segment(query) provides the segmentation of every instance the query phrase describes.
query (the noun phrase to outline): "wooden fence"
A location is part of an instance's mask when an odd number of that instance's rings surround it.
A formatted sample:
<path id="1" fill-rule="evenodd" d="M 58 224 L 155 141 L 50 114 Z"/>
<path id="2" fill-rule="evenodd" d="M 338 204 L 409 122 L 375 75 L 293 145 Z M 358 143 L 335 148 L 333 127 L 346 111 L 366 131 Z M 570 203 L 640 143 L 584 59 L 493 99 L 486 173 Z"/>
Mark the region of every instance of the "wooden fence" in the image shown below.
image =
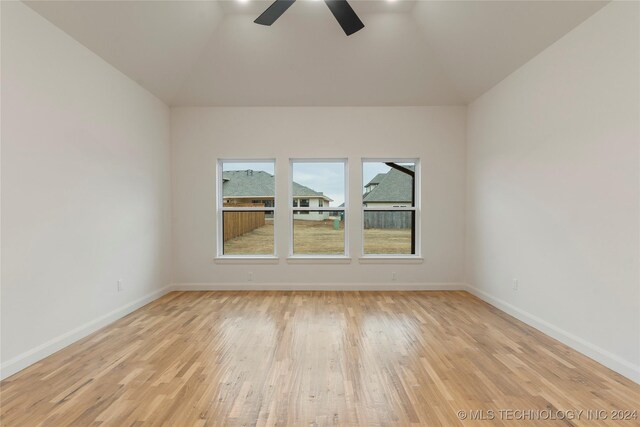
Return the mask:
<path id="1" fill-rule="evenodd" d="M 364 216 L 364 229 L 370 229 L 374 228 L 379 229 L 410 229 L 412 226 L 412 211 L 365 211 Z"/>
<path id="2" fill-rule="evenodd" d="M 266 212 L 257 212 L 253 211 L 243 212 L 227 212 L 223 212 L 223 218 L 224 240 L 225 242 L 231 239 L 242 235 L 265 225 Z M 264 204 L 237 204 L 225 204 L 225 207 L 264 207 Z"/>

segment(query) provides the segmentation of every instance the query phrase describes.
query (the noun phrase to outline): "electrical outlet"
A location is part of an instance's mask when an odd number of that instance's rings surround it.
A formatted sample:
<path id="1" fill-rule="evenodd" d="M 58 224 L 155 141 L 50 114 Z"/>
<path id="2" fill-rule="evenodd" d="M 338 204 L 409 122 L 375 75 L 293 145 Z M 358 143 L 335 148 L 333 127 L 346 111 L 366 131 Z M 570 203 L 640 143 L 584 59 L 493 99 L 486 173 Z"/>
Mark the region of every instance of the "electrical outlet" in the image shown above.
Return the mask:
<path id="1" fill-rule="evenodd" d="M 517 291 L 519 288 L 519 280 L 517 279 L 513 279 L 513 290 Z"/>
<path id="2" fill-rule="evenodd" d="M 392 281 L 396 281 L 396 272 L 392 272 Z"/>
<path id="3" fill-rule="evenodd" d="M 253 274 L 252 272 L 248 272 L 248 277 L 247 277 L 249 282 L 253 281 Z"/>
<path id="4" fill-rule="evenodd" d="M 120 292 L 124 290 L 123 284 L 123 280 L 122 279 L 118 279 L 117 284 L 117 291 Z"/>

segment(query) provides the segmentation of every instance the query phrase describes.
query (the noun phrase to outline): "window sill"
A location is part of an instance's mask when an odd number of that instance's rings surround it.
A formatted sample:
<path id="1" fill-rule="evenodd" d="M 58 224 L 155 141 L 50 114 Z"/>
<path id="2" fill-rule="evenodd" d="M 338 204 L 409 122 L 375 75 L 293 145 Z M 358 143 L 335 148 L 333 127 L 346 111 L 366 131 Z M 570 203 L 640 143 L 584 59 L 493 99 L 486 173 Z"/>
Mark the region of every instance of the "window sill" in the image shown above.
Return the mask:
<path id="1" fill-rule="evenodd" d="M 256 257 L 248 256 L 223 256 L 214 258 L 214 263 L 219 264 L 278 264 L 280 259 L 280 258 L 273 256 Z"/>
<path id="2" fill-rule="evenodd" d="M 287 258 L 287 263 L 292 264 L 349 264 L 353 261 L 350 257 L 342 256 L 291 256 Z"/>
<path id="3" fill-rule="evenodd" d="M 358 260 L 360 264 L 420 264 L 424 263 L 424 258 L 416 256 L 367 256 L 361 257 Z"/>

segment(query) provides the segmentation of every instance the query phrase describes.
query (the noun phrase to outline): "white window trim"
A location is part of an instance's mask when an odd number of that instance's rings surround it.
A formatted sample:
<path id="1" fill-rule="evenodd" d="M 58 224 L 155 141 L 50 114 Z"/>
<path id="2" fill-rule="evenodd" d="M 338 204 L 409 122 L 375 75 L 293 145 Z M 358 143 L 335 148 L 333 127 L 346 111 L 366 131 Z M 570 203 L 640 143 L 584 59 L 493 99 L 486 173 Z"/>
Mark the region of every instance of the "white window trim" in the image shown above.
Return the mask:
<path id="1" fill-rule="evenodd" d="M 216 255 L 213 262 L 220 263 L 240 263 L 251 261 L 270 263 L 277 262 L 278 258 L 277 253 L 277 236 L 275 222 L 276 205 L 278 200 L 277 193 L 277 185 L 278 181 L 276 158 L 218 158 L 216 167 Z M 256 208 L 251 207 L 239 208 L 224 207 L 223 199 L 223 163 L 234 163 L 232 162 L 245 163 L 266 163 L 273 164 L 274 168 L 274 207 Z M 273 241 L 274 253 L 265 255 L 253 254 L 242 255 L 238 254 L 226 255 L 223 253 L 224 247 L 224 234 L 222 217 L 224 212 L 253 212 L 252 211 L 273 212 L 274 230 Z"/>
<path id="2" fill-rule="evenodd" d="M 240 264 L 244 265 L 249 264 L 255 264 L 259 265 L 264 264 L 279 264 L 280 258 L 275 256 L 267 255 L 240 256 L 236 255 L 227 255 L 220 257 L 215 257 L 213 261 L 216 264 Z"/>
<path id="3" fill-rule="evenodd" d="M 421 264 L 424 262 L 424 258 L 417 256 L 406 255 L 398 254 L 392 254 L 390 255 L 370 255 L 358 258 L 358 262 L 361 264 Z"/>
<path id="4" fill-rule="evenodd" d="M 361 164 L 360 177 L 361 183 L 360 188 L 364 189 L 364 163 L 384 163 L 388 162 L 399 163 L 415 163 L 415 207 L 365 207 L 360 195 L 361 213 L 360 231 L 361 233 L 361 244 L 359 262 L 364 264 L 373 263 L 422 263 L 424 260 L 421 255 L 421 205 L 422 199 L 421 194 L 421 164 L 419 158 L 361 158 Z M 365 211 L 415 211 L 415 254 L 365 254 L 364 249 L 365 238 L 364 233 Z"/>
<path id="5" fill-rule="evenodd" d="M 287 261 L 290 263 L 325 263 L 333 261 L 340 263 L 350 263 L 352 259 L 348 256 L 349 252 L 348 214 L 349 202 L 349 179 L 348 158 L 289 158 L 289 176 L 288 189 L 289 193 L 288 202 L 288 220 L 289 244 Z M 344 163 L 344 199 L 345 197 L 344 207 L 309 207 L 302 208 L 293 206 L 293 163 Z M 344 254 L 339 254 L 326 255 L 320 254 L 293 254 L 294 230 L 293 232 L 294 211 L 332 212 L 339 211 L 344 212 Z"/>
<path id="6" fill-rule="evenodd" d="M 288 264 L 349 264 L 353 261 L 349 256 L 333 255 L 297 255 L 295 256 L 291 256 L 286 259 Z"/>

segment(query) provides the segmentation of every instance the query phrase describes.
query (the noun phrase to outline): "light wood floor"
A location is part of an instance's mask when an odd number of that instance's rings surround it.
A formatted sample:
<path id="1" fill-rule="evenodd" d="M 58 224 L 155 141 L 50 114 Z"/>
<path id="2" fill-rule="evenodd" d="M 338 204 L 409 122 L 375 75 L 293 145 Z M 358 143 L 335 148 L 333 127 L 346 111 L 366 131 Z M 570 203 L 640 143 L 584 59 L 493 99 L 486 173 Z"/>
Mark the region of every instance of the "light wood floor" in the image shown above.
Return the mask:
<path id="1" fill-rule="evenodd" d="M 584 410 L 580 420 L 534 421 L 526 425 L 639 425 L 639 421 L 612 421 L 610 410 L 640 410 L 639 386 L 464 292 L 175 292 L 164 297 L 2 382 L 0 422 L 3 426 L 122 426 L 165 425 L 169 426 L 340 425 L 393 426 L 520 425 L 524 422 L 502 420 L 501 410 Z M 494 410 L 494 421 L 460 421 L 457 414 L 460 410 Z M 588 411 L 606 411 L 608 420 L 595 423 L 586 421 Z M 489 418 L 491 413 L 474 413 Z"/>

